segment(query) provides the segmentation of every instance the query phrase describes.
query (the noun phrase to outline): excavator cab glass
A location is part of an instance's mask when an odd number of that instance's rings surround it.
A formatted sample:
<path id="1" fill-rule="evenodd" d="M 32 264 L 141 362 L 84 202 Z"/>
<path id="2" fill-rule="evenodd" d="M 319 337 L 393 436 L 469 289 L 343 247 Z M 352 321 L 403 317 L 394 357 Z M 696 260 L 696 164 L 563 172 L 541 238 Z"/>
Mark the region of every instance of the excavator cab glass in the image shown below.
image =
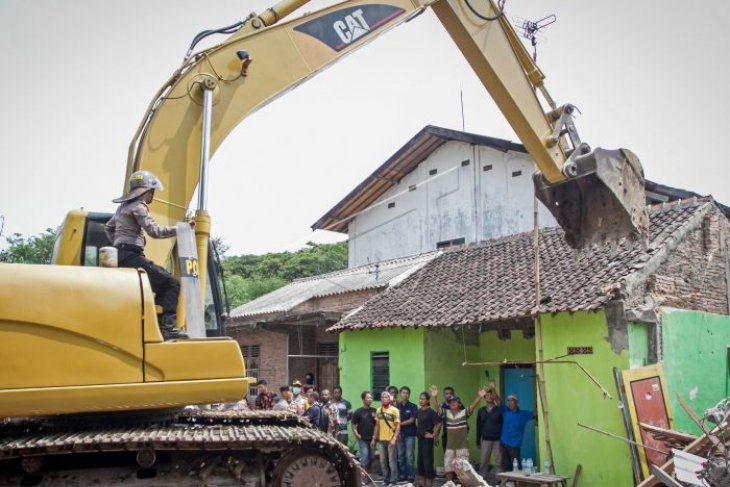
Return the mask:
<path id="1" fill-rule="evenodd" d="M 581 249 L 627 239 L 646 241 L 648 234 L 648 217 L 646 206 L 643 169 L 636 155 L 627 149 L 609 150 L 597 148 L 589 153 L 576 157 L 571 177 L 557 183 L 549 183 L 540 172 L 536 173 L 533 178 L 537 197 L 551 212 L 565 232 L 565 239 L 571 247 Z"/>

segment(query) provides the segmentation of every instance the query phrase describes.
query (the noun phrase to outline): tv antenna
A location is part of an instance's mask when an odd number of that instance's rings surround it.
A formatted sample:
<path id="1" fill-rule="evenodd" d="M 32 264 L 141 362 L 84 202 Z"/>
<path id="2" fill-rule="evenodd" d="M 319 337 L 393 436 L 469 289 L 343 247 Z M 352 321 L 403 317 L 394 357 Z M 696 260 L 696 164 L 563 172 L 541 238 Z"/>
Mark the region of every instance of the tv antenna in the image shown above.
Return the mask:
<path id="1" fill-rule="evenodd" d="M 519 17 L 513 18 L 516 26 L 522 36 L 530 41 L 533 48 L 533 60 L 536 61 L 537 57 L 537 44 L 538 40 L 545 41 L 545 37 L 537 34 L 556 22 L 557 19 L 555 14 L 551 14 L 537 21 L 533 21 Z"/>

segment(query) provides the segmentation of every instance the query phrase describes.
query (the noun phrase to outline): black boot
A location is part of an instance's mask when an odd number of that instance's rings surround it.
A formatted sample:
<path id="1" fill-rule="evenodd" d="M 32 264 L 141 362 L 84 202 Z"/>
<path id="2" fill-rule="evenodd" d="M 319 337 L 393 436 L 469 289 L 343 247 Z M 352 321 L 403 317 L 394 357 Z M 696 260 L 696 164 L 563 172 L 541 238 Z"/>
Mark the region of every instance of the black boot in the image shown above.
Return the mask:
<path id="1" fill-rule="evenodd" d="M 189 338 L 187 334 L 181 331 L 176 321 L 176 314 L 167 314 L 160 317 L 159 322 L 160 330 L 165 341 L 176 339 L 185 339 Z"/>

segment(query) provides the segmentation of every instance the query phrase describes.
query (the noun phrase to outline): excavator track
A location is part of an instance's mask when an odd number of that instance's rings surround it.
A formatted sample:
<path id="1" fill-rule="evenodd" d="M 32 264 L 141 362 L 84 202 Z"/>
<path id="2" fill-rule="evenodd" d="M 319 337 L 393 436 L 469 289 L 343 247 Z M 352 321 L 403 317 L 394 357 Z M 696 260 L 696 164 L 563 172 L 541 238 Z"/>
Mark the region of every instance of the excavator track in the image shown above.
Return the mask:
<path id="1" fill-rule="evenodd" d="M 104 485 L 207 486 L 292 486 L 353 487 L 361 485 L 359 465 L 347 448 L 331 436 L 311 427 L 298 417 L 289 413 L 262 411 L 199 411 L 179 415 L 172 424 L 157 426 L 140 426 L 134 425 L 93 428 L 46 426 L 41 422 L 12 422 L 0 426 L 0 485 L 49 485 L 64 486 L 98 484 Z"/>

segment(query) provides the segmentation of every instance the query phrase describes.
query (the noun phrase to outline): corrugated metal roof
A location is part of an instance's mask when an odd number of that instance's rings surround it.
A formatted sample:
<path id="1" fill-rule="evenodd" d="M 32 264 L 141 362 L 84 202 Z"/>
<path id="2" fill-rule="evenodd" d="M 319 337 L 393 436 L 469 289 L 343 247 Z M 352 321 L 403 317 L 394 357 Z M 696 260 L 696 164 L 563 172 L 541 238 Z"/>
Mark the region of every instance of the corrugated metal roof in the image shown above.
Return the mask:
<path id="1" fill-rule="evenodd" d="M 418 255 L 395 259 L 296 280 L 283 287 L 236 308 L 231 311 L 231 318 L 235 321 L 242 321 L 249 317 L 280 312 L 288 312 L 298 305 L 314 298 L 370 289 L 384 288 L 399 282 L 441 253 L 436 251 Z"/>

